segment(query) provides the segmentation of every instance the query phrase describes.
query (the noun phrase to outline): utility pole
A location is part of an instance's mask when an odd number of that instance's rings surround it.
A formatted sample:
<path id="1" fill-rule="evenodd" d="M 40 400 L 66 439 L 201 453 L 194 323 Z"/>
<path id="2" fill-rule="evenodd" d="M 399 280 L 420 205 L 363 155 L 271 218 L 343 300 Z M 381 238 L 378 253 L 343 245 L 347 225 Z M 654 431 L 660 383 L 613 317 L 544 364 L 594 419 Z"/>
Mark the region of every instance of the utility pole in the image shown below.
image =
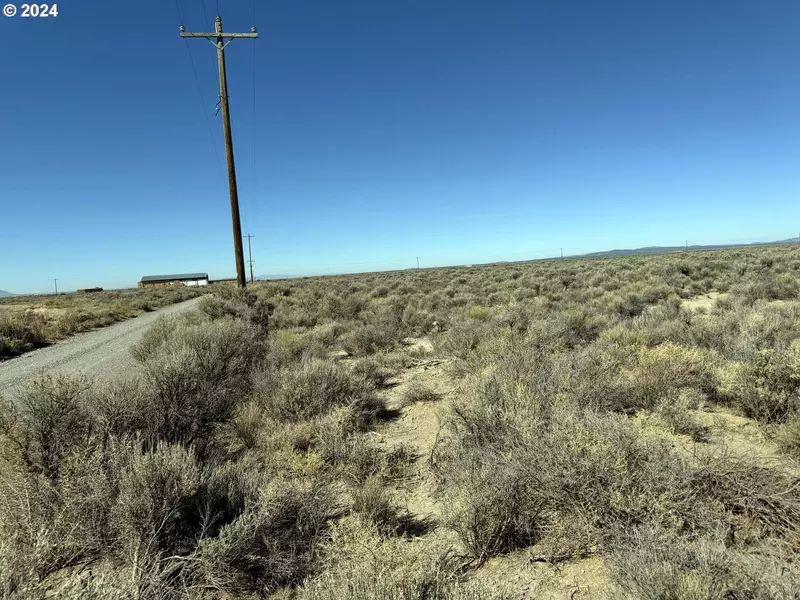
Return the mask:
<path id="1" fill-rule="evenodd" d="M 251 249 L 251 238 L 256 236 L 249 234 L 245 236 L 248 240 L 248 255 L 250 271 L 250 282 L 252 283 L 254 282 L 253 269 L 253 263 Z"/>
<path id="2" fill-rule="evenodd" d="M 58 295 L 58 291 L 57 284 L 58 279 L 56 278 L 54 278 L 55 291 L 55 295 Z"/>
<path id="3" fill-rule="evenodd" d="M 685 251 L 688 251 L 688 240 L 686 240 L 685 243 Z"/>
<path id="4" fill-rule="evenodd" d="M 417 270 L 421 269 L 420 268 L 419 261 L 419 257 L 416 257 L 417 265 Z"/>
<path id="5" fill-rule="evenodd" d="M 242 288 L 246 286 L 246 282 L 238 194 L 235 170 L 227 84 L 226 67 L 224 49 L 233 38 L 257 38 L 258 36 L 255 25 L 251 28 L 251 33 L 223 33 L 222 20 L 219 14 L 215 20 L 215 33 L 188 33 L 182 24 L 180 28 L 180 37 L 200 37 L 208 39 L 217 49 L 220 89 L 220 100 L 226 149 L 232 222 L 238 286 Z M 228 43 L 224 40 L 228 38 Z"/>
<path id="6" fill-rule="evenodd" d="M 561 258 L 562 260 L 564 256 L 563 255 L 563 248 L 561 248 Z"/>

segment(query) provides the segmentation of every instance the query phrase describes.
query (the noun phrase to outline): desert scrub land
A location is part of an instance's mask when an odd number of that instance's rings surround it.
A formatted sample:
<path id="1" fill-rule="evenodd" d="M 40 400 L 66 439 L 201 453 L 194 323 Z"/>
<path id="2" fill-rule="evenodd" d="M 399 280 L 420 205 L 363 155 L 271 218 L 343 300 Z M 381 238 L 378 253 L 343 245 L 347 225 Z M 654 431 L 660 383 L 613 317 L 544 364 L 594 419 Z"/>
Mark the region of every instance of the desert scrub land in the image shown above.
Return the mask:
<path id="1" fill-rule="evenodd" d="M 172 304 L 196 297 L 208 291 L 204 288 L 176 286 L 167 288 L 119 290 L 83 294 L 75 293 L 41 296 L 17 296 L 0 299 L 0 359 L 12 357 L 81 332 L 105 326 Z"/>
<path id="2" fill-rule="evenodd" d="M 550 261 L 264 282 L 242 291 L 224 287 L 200 301 L 197 310 L 153 326 L 132 352 L 140 368 L 122 380 L 100 385 L 83 379 L 43 378 L 4 403 L 0 416 L 0 588 L 7 598 L 157 599 L 206 598 L 499 600 L 504 599 L 785 600 L 800 598 L 800 468 L 800 247 L 780 246 L 608 259 Z"/>

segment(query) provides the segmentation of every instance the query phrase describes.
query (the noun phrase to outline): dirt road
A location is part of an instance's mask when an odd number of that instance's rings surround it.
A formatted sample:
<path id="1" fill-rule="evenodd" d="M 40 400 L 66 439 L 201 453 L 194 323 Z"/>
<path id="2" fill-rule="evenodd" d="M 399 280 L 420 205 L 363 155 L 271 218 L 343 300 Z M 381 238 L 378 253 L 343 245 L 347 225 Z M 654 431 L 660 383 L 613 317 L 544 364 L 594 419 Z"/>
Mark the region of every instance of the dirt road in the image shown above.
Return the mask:
<path id="1" fill-rule="evenodd" d="M 10 398 L 20 386 L 30 379 L 40 375 L 57 373 L 74 374 L 82 373 L 98 379 L 112 377 L 132 367 L 135 363 L 130 355 L 130 348 L 160 316 L 179 314 L 192 308 L 197 302 L 197 298 L 148 313 L 143 314 L 136 318 L 121 322 L 108 327 L 83 333 L 49 346 L 0 363 L 0 394 Z"/>

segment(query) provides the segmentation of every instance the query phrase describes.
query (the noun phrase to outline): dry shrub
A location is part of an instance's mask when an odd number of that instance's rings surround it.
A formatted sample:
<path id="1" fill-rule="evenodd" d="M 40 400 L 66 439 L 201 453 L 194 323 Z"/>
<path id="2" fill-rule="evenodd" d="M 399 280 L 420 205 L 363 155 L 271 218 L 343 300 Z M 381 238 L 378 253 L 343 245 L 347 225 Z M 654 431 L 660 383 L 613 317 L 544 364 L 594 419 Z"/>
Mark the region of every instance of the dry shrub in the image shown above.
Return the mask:
<path id="1" fill-rule="evenodd" d="M 269 321 L 274 309 L 274 305 L 247 288 L 223 287 L 217 291 L 215 296 L 205 296 L 198 304 L 198 310 L 213 320 L 228 318 L 237 318 L 249 323 L 266 335 L 269 329 Z"/>
<path id="2" fill-rule="evenodd" d="M 58 570 L 85 561 L 99 558 L 106 552 L 114 536 L 110 512 L 116 493 L 115 477 L 109 468 L 107 455 L 98 448 L 75 449 L 61 460 L 58 479 L 54 481 L 36 472 L 27 470 L 27 465 L 3 461 L 0 477 L 0 562 L 5 562 L 4 573 L 0 574 L 0 579 L 6 579 L 6 585 L 15 586 L 37 581 Z"/>
<path id="3" fill-rule="evenodd" d="M 238 406 L 231 419 L 220 426 L 217 438 L 229 454 L 239 456 L 248 451 L 254 450 L 262 443 L 264 434 L 266 429 L 265 424 L 266 417 L 263 410 L 257 403 L 251 401 Z"/>
<path id="4" fill-rule="evenodd" d="M 183 446 L 160 444 L 151 451 L 138 452 L 131 447 L 132 454 L 121 468 L 119 476 L 119 493 L 112 511 L 113 520 L 118 531 L 122 554 L 149 555 L 164 551 L 186 551 L 188 525 L 194 520 L 195 515 L 191 515 L 191 499 L 199 490 L 201 483 L 201 470 L 192 454 Z"/>
<path id="5" fill-rule="evenodd" d="M 800 548 L 800 480 L 794 476 L 771 467 L 753 464 L 745 460 L 719 452 L 708 451 L 698 456 L 699 465 L 689 471 L 687 483 L 694 496 L 723 508 L 729 521 L 737 528 L 739 537 L 745 541 L 751 541 L 772 538 L 783 540 L 796 550 Z"/>
<path id="6" fill-rule="evenodd" d="M 462 360 L 468 360 L 479 348 L 482 341 L 489 337 L 492 330 L 490 325 L 484 322 L 475 322 L 463 318 L 451 321 L 449 329 L 442 336 L 441 342 L 438 345 L 439 349 L 447 355 Z"/>
<path id="7" fill-rule="evenodd" d="M 381 451 L 365 436 L 359 434 L 359 418 L 351 408 L 344 407 L 333 411 L 318 421 L 314 442 L 314 446 L 323 462 L 342 474 L 346 480 L 357 485 L 380 473 L 383 467 Z"/>
<path id="8" fill-rule="evenodd" d="M 651 409 L 666 397 L 682 389 L 700 390 L 709 393 L 715 391 L 715 381 L 714 372 L 717 362 L 716 357 L 699 349 L 683 347 L 670 343 L 666 343 L 652 348 L 639 348 L 637 362 L 630 373 L 631 389 L 638 397 L 636 401 L 636 407 Z"/>
<path id="9" fill-rule="evenodd" d="M 19 448 L 20 456 L 31 472 L 38 473 L 52 480 L 58 479 L 62 461 L 73 448 L 79 447 L 87 442 L 92 428 L 92 419 L 85 404 L 85 397 L 90 387 L 90 381 L 82 376 L 74 378 L 62 375 L 55 375 L 34 380 L 25 387 L 20 395 L 18 408 L 8 402 L 4 408 L 5 415 L 1 420 L 5 422 L 6 435 Z"/>
<path id="10" fill-rule="evenodd" d="M 660 529 L 645 526 L 634 529 L 619 540 L 609 555 L 609 564 L 615 583 L 614 596 L 627 600 L 745 600 L 795 600 L 800 584 L 800 573 L 792 566 L 787 567 L 787 554 L 769 546 L 758 548 L 756 552 L 745 554 L 731 547 L 722 540 L 723 535 L 711 535 L 692 540 L 680 537 Z"/>
<path id="11" fill-rule="evenodd" d="M 386 360 L 384 357 L 372 356 L 359 359 L 353 364 L 352 371 L 355 375 L 364 379 L 377 388 L 385 387 L 390 378 L 393 376 L 393 371 L 386 366 Z"/>
<path id="12" fill-rule="evenodd" d="M 218 536 L 201 541 L 197 556 L 197 576 L 209 588 L 230 594 L 255 593 L 264 597 L 278 588 L 299 583 L 309 574 L 319 542 L 324 538 L 329 527 L 329 520 L 338 512 L 331 490 L 319 481 L 305 484 L 284 480 L 275 480 L 265 489 L 257 502 L 249 506 L 239 518 L 222 528 Z"/>
<path id="13" fill-rule="evenodd" d="M 149 440 L 163 440 L 188 444 L 198 440 L 206 440 L 213 432 L 214 426 L 229 419 L 232 415 L 236 405 L 248 392 L 250 387 L 249 372 L 261 355 L 261 339 L 256 329 L 244 322 L 222 319 L 217 321 L 195 324 L 189 322 L 181 323 L 155 347 L 149 350 L 143 365 L 145 385 L 137 409 L 142 418 L 139 426 Z"/>
<path id="14" fill-rule="evenodd" d="M 410 513 L 397 507 L 391 499 L 391 492 L 381 477 L 372 476 L 366 480 L 353 491 L 353 511 L 360 515 L 370 523 L 376 527 L 380 534 L 384 536 L 401 535 L 421 535 L 428 531 L 429 523 L 425 520 L 418 520 Z"/>
<path id="15" fill-rule="evenodd" d="M 423 598 L 430 600 L 505 600 L 511 597 L 478 584 L 465 581 L 458 573 L 458 560 L 449 549 L 437 544 L 410 542 L 403 538 L 383 538 L 377 529 L 354 519 L 345 519 L 332 528 L 331 541 L 324 545 L 324 558 L 327 568 L 319 575 L 307 580 L 299 593 L 302 600 L 405 600 Z"/>
<path id="16" fill-rule="evenodd" d="M 601 545 L 615 529 L 650 520 L 675 525 L 691 521 L 690 494 L 681 484 L 686 466 L 681 459 L 662 443 L 640 437 L 638 430 L 622 417 L 564 408 L 548 413 L 539 411 L 502 414 L 503 422 L 498 423 L 491 408 L 505 394 L 496 383 L 489 386 L 492 395 L 486 395 L 487 388 L 479 386 L 470 406 L 456 406 L 447 426 L 454 437 L 437 449 L 434 467 L 448 513 L 448 523 L 477 560 L 543 541 L 549 541 L 554 554 L 576 551 L 571 541 L 553 539 L 552 532 L 559 530 L 559 523 L 581 524 L 582 530 L 571 534 L 591 545 Z"/>
<path id="17" fill-rule="evenodd" d="M 690 411 L 700 408 L 706 398 L 702 393 L 692 388 L 684 388 L 669 393 L 660 402 L 656 408 L 658 414 L 673 433 L 680 435 L 688 435 L 696 442 L 708 442 L 710 438 L 709 428 L 699 423 Z"/>
<path id="18" fill-rule="evenodd" d="M 415 381 L 410 383 L 402 393 L 401 402 L 401 406 L 407 406 L 419 402 L 433 402 L 438 401 L 442 396 L 426 385 L 417 381 Z"/>
<path id="19" fill-rule="evenodd" d="M 357 326 L 343 334 L 340 341 L 343 348 L 352 355 L 361 356 L 372 354 L 380 351 L 389 349 L 397 344 L 399 337 L 396 333 L 388 332 L 377 325 L 372 323 L 368 323 L 363 325 Z"/>
<path id="20" fill-rule="evenodd" d="M 47 340 L 45 332 L 46 321 L 43 316 L 32 311 L 18 311 L 8 312 L 0 311 L 0 357 L 13 356 L 46 344 Z"/>
<path id="21" fill-rule="evenodd" d="M 800 415 L 794 414 L 784 423 L 779 425 L 776 434 L 776 439 L 778 444 L 784 452 L 796 459 L 800 458 Z"/>
<path id="22" fill-rule="evenodd" d="M 765 423 L 784 422 L 800 409 L 800 343 L 795 342 L 787 350 L 764 349 L 757 351 L 752 362 L 742 363 L 734 363 L 730 368 L 728 385 L 725 391 L 733 403 L 741 409 L 745 415 Z"/>
<path id="23" fill-rule="evenodd" d="M 371 385 L 364 379 L 354 374 L 342 366 L 331 361 L 316 359 L 306 359 L 292 369 L 285 369 L 278 374 L 277 388 L 272 391 L 265 390 L 258 394 L 258 398 L 269 417 L 286 422 L 293 422 L 312 419 L 325 414 L 338 406 L 351 406 L 363 423 L 372 422 L 383 409 L 383 401 L 377 398 Z"/>

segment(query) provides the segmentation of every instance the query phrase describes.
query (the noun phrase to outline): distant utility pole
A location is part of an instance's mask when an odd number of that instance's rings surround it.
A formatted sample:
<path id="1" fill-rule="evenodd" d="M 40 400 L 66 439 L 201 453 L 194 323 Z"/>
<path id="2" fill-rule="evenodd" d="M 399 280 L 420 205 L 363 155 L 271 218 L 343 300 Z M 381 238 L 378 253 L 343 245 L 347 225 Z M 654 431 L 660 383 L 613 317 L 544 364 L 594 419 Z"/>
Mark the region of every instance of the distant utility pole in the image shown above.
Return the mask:
<path id="1" fill-rule="evenodd" d="M 254 282 L 253 269 L 253 264 L 251 248 L 251 238 L 256 236 L 249 234 L 245 236 L 248 240 L 248 255 L 250 271 L 250 280 L 252 284 Z"/>
<path id="2" fill-rule="evenodd" d="M 58 291 L 57 284 L 58 279 L 56 278 L 54 278 L 55 294 L 56 295 L 58 295 Z"/>
<path id="3" fill-rule="evenodd" d="M 563 253 L 563 248 L 561 248 L 561 258 L 562 260 L 564 256 Z"/>
<path id="4" fill-rule="evenodd" d="M 240 216 L 234 159 L 227 84 L 226 67 L 224 49 L 233 38 L 257 38 L 258 36 L 255 25 L 251 28 L 251 33 L 223 33 L 221 16 L 217 16 L 215 20 L 215 33 L 187 33 L 183 25 L 180 26 L 180 37 L 187 38 L 195 37 L 208 39 L 217 49 L 220 89 L 220 100 L 226 149 L 233 233 L 238 287 L 246 287 L 246 282 Z M 225 42 L 226 37 L 229 41 Z"/>
<path id="5" fill-rule="evenodd" d="M 686 240 L 685 243 L 685 250 L 688 251 L 688 240 Z"/>
<path id="6" fill-rule="evenodd" d="M 419 258 L 420 257 L 416 257 L 417 265 L 417 270 L 419 270 L 420 269 Z"/>

